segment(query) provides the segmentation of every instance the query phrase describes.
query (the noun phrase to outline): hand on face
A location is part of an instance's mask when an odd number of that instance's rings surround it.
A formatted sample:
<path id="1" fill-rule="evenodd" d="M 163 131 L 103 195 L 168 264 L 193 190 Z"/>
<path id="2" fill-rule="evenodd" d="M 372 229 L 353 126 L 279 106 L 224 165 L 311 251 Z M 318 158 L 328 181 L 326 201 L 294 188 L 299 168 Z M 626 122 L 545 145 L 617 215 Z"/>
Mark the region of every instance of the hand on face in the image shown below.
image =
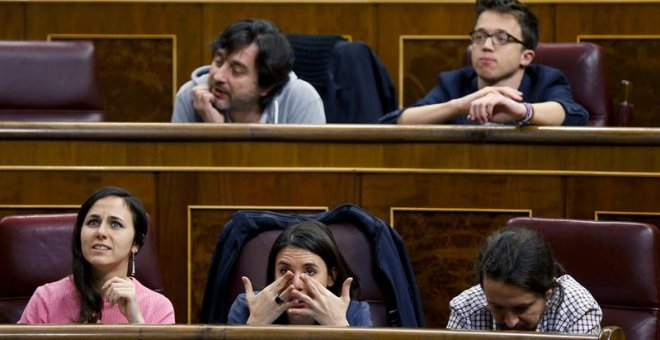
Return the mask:
<path id="1" fill-rule="evenodd" d="M 200 115 L 205 122 L 225 123 L 224 115 L 217 110 L 213 105 L 213 101 L 215 100 L 214 95 L 210 92 L 208 84 L 200 84 L 192 88 L 193 102 L 193 107 Z"/>
<path id="2" fill-rule="evenodd" d="M 250 280 L 246 277 L 242 277 L 250 314 L 247 324 L 252 325 L 271 325 L 285 310 L 290 317 L 303 316 L 316 320 L 319 324 L 333 326 L 348 326 L 346 314 L 350 300 L 350 286 L 353 279 L 349 278 L 345 280 L 342 286 L 342 295 L 338 297 L 319 282 L 305 274 L 299 276 L 305 288 L 301 289 L 296 289 L 292 283 L 295 274 L 289 271 L 255 295 Z M 275 300 L 278 295 L 283 302 L 278 305 Z"/>
<path id="3" fill-rule="evenodd" d="M 522 93 L 514 89 L 507 87 L 486 87 L 476 92 L 456 100 L 462 112 L 468 112 L 467 118 L 471 121 L 475 121 L 481 124 L 490 122 L 501 123 L 522 119 L 525 113 L 525 106 L 519 101 L 522 101 Z"/>
<path id="4" fill-rule="evenodd" d="M 123 279 L 118 277 L 113 277 L 105 282 L 101 288 L 103 298 L 112 305 L 118 305 L 120 311 L 127 319 L 131 323 L 145 323 L 137 302 L 135 286 L 130 278 Z"/>
<path id="5" fill-rule="evenodd" d="M 543 317 L 546 307 L 546 303 L 553 293 L 551 288 L 543 295 L 539 294 L 527 289 L 511 284 L 485 277 L 482 282 L 483 288 L 488 304 L 488 308 L 491 312 L 495 321 L 498 325 L 498 329 L 504 329 L 534 331 Z"/>
<path id="6" fill-rule="evenodd" d="M 279 278 L 255 295 L 252 286 L 251 281 L 245 275 L 241 278 L 244 285 L 247 303 L 249 308 L 250 314 L 247 324 L 252 325 L 270 325 L 285 311 L 292 306 L 295 302 L 285 298 L 285 296 L 290 296 L 293 287 L 289 283 L 293 276 L 293 272 L 288 272 Z M 278 294 L 284 302 L 279 304 L 275 301 Z"/>
<path id="7" fill-rule="evenodd" d="M 291 290 L 292 299 L 301 301 L 305 304 L 303 308 L 289 308 L 287 312 L 289 316 L 307 316 L 312 318 L 322 325 L 335 326 L 349 326 L 346 315 L 350 300 L 350 288 L 353 278 L 348 278 L 343 282 L 341 296 L 337 296 L 325 287 L 318 281 L 305 274 L 301 274 L 300 278 L 307 289 L 303 291 L 295 289 Z M 292 284 L 289 288 L 293 288 Z"/>

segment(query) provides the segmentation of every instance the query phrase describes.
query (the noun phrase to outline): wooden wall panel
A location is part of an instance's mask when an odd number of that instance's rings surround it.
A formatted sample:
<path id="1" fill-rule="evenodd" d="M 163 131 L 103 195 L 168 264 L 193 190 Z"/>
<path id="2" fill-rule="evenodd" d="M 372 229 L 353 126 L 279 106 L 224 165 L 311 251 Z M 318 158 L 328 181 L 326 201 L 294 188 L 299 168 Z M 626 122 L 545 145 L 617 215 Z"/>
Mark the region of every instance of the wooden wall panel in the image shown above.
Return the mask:
<path id="1" fill-rule="evenodd" d="M 478 279 L 474 269 L 477 256 L 487 235 L 505 225 L 508 220 L 515 217 L 528 217 L 530 211 L 475 209 L 435 209 L 431 208 L 427 210 L 412 208 L 404 210 L 393 208 L 392 216 L 393 226 L 406 241 L 408 250 L 420 290 L 427 327 L 445 328 L 449 319 L 449 301 L 464 290 L 478 283 Z"/>
<path id="2" fill-rule="evenodd" d="M 613 100 L 617 103 L 624 100 L 625 90 L 621 84 L 622 79 L 632 82 L 629 93 L 629 101 L 635 105 L 635 111 L 629 126 L 660 126 L 660 108 L 657 104 L 657 99 L 660 95 L 659 83 L 660 85 L 660 75 L 657 71 L 660 67 L 660 58 L 656 57 L 660 54 L 660 34 L 653 36 L 587 36 L 579 41 L 592 42 L 601 46 L 605 59 L 606 79 L 613 95 Z"/>
<path id="3" fill-rule="evenodd" d="M 141 68 L 116 68 L 111 71 L 124 74 L 120 76 L 107 78 L 108 84 L 103 84 L 104 88 L 111 88 L 120 92 L 127 87 L 126 80 L 144 78 L 149 78 L 143 83 L 138 82 L 138 87 L 129 91 L 135 99 L 118 98 L 110 97 L 111 105 L 117 105 L 118 111 L 127 116 L 121 117 L 121 121 L 146 121 L 141 115 L 144 107 L 157 101 L 158 112 L 147 118 L 157 121 L 169 121 L 175 93 L 169 92 L 165 98 L 150 85 L 161 80 L 170 89 L 172 77 L 176 79 L 174 87 L 178 89 L 179 84 L 189 79 L 191 70 L 202 64 L 203 45 L 200 28 L 201 16 L 200 7 L 182 4 L 114 3 L 82 3 L 58 4 L 38 3 L 27 5 L 27 39 L 45 40 L 49 34 L 134 35 L 174 35 L 176 39 L 176 75 L 172 76 L 171 69 L 160 79 L 157 74 L 149 76 L 133 72 Z M 133 53 L 134 65 L 142 65 L 147 68 L 164 56 L 159 55 L 168 52 L 149 50 L 149 43 L 144 45 L 132 46 L 118 45 L 128 49 L 123 53 Z M 119 51 L 116 55 L 108 54 L 106 56 L 115 60 L 121 57 Z M 138 53 L 146 47 L 149 53 Z"/>
<path id="4" fill-rule="evenodd" d="M 0 23 L 2 23 L 2 28 L 0 31 L 0 40 L 20 40 L 25 39 L 24 25 L 25 21 L 25 5 L 16 3 L 0 3 Z"/>
<path id="5" fill-rule="evenodd" d="M 363 40 L 375 50 L 377 49 L 377 30 L 373 6 L 364 4 L 326 4 L 320 3 L 318 4 L 214 4 L 204 5 L 203 12 L 203 42 L 208 45 L 216 36 L 220 32 L 231 23 L 246 18 L 264 18 L 272 21 L 286 33 L 313 34 L 329 34 L 350 35 L 353 40 Z M 206 55 L 210 63 L 210 49 Z"/>
<path id="6" fill-rule="evenodd" d="M 398 95 L 400 106 L 408 106 L 424 96 L 434 87 L 438 85 L 438 73 L 462 67 L 464 67 L 465 47 L 470 43 L 467 34 L 463 37 L 455 36 L 436 36 L 402 37 L 401 57 L 402 69 L 399 73 L 403 78 L 398 81 L 399 90 Z"/>
<path id="7" fill-rule="evenodd" d="M 660 6 L 656 4 L 637 4 L 576 4 L 556 5 L 556 18 L 553 25 L 555 33 L 555 41 L 562 42 L 576 42 L 579 35 L 660 35 L 660 28 L 657 24 L 657 19 L 660 15 Z"/>
<path id="8" fill-rule="evenodd" d="M 155 188 L 152 174 L 136 172 L 131 173 L 119 172 L 73 171 L 5 171 L 0 175 L 0 206 L 5 205 L 43 206 L 48 205 L 79 206 L 95 190 L 104 186 L 118 186 L 123 187 L 132 192 L 141 199 L 143 204 L 149 213 L 155 216 L 157 212 L 157 206 L 154 198 Z"/>
<path id="9" fill-rule="evenodd" d="M 603 211 L 599 212 L 596 212 L 596 221 L 632 221 L 651 224 L 660 227 L 660 212 L 654 212 L 650 213 L 646 212 L 620 212 Z"/>
<path id="10" fill-rule="evenodd" d="M 631 214 L 630 220 L 635 220 L 634 213 L 655 213 L 660 214 L 658 203 L 660 188 L 660 177 L 640 178 L 618 177 L 568 177 L 566 181 L 566 214 L 567 218 L 588 219 L 593 220 L 597 211 L 608 212 L 625 212 Z M 646 218 L 641 218 L 639 222 L 647 222 Z"/>
<path id="11" fill-rule="evenodd" d="M 171 266 L 163 277 L 168 294 L 174 304 L 178 323 L 197 320 L 200 302 L 196 299 L 195 310 L 189 310 L 187 305 L 189 288 L 185 279 L 188 275 L 187 268 L 194 268 L 199 278 L 201 268 L 208 268 L 208 258 L 211 254 L 193 258 L 187 264 L 187 231 L 199 228 L 214 228 L 218 232 L 225 221 L 217 225 L 211 225 L 206 222 L 201 225 L 188 225 L 188 207 L 193 206 L 204 206 L 307 207 L 332 207 L 344 203 L 359 203 L 357 176 L 348 174 L 242 173 L 165 173 L 159 176 L 159 204 L 170 208 L 160 210 L 159 220 L 166 221 L 168 233 L 159 238 L 160 249 L 166 249 L 170 251 L 160 253 L 160 259 Z M 206 282 L 196 282 L 191 285 L 196 289 L 192 294 L 198 297 L 204 294 L 197 289 L 204 286 Z"/>
<path id="12" fill-rule="evenodd" d="M 161 100 L 165 98 L 174 98 L 177 89 L 174 71 L 176 67 L 176 36 L 152 35 L 134 35 L 99 35 L 67 36 L 50 35 L 50 40 L 91 40 L 94 44 L 97 62 L 96 67 L 105 104 L 105 113 L 104 120 L 114 122 L 170 122 L 173 109 L 173 100 Z"/>
<path id="13" fill-rule="evenodd" d="M 202 37 L 204 45 L 204 64 L 208 64 L 212 61 L 210 45 L 217 35 L 229 25 L 239 20 L 247 18 L 261 18 L 271 20 L 285 33 L 300 34 L 335 34 L 349 36 L 354 40 L 360 40 L 366 42 L 372 49 L 377 50 L 375 45 L 377 32 L 375 25 L 373 6 L 365 4 L 275 4 L 265 3 L 257 4 L 253 3 L 239 4 L 216 4 L 203 4 Z"/>
<path id="14" fill-rule="evenodd" d="M 467 35 L 472 29 L 474 17 L 474 7 L 470 5 L 394 4 L 379 4 L 378 9 L 378 53 L 398 89 L 400 53 L 399 48 L 399 40 L 401 35 Z M 435 67 L 426 71 L 432 74 L 437 74 L 439 68 Z M 443 58 L 435 54 L 432 58 Z M 430 88 L 424 90 L 428 92 Z"/>
<path id="15" fill-rule="evenodd" d="M 660 112 L 655 102 L 660 84 L 660 78 L 657 74 L 658 60 L 657 56 L 660 36 L 660 27 L 657 23 L 660 13 L 659 4 L 616 4 L 576 5 L 557 5 L 555 29 L 557 41 L 575 42 L 582 36 L 588 36 L 582 40 L 594 42 L 603 45 L 606 59 L 606 70 L 608 85 L 616 98 L 621 99 L 622 95 L 620 81 L 624 79 L 632 81 L 631 101 L 635 106 L 635 115 L 632 126 L 660 126 Z M 638 38 L 654 38 L 649 40 Z"/>
<path id="16" fill-rule="evenodd" d="M 564 215 L 561 200 L 563 193 L 563 185 L 560 178 L 553 176 L 515 176 L 483 175 L 447 175 L 443 174 L 433 175 L 417 174 L 413 175 L 395 174 L 364 174 L 362 178 L 362 203 L 364 208 L 389 222 L 391 208 L 412 207 L 417 208 L 488 209 L 515 209 L 532 210 L 533 216 L 556 217 Z"/>

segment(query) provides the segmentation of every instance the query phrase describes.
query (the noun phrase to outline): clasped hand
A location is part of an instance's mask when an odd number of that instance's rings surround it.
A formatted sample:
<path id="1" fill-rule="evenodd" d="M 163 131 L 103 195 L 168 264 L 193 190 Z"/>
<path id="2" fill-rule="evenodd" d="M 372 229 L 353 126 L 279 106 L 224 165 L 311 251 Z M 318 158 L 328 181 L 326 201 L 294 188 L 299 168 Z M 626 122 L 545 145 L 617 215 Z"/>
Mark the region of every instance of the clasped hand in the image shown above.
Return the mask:
<path id="1" fill-rule="evenodd" d="M 335 326 L 349 326 L 346 315 L 350 301 L 350 286 L 353 279 L 349 278 L 343 282 L 341 296 L 337 296 L 313 278 L 305 274 L 300 274 L 300 279 L 305 287 L 304 291 L 298 289 L 291 283 L 295 275 L 289 271 L 269 285 L 257 294 L 254 293 L 251 282 L 247 277 L 242 277 L 250 314 L 247 324 L 254 325 L 270 325 L 285 311 L 291 316 L 309 316 L 322 325 Z M 278 295 L 283 302 L 279 304 L 274 301 Z M 305 306 L 300 308 L 301 302 Z"/>
<path id="2" fill-rule="evenodd" d="M 468 120 L 477 122 L 483 124 L 491 122 L 498 123 L 504 123 L 519 120 L 525 116 L 526 108 L 521 102 L 523 98 L 521 92 L 510 87 L 503 86 L 499 87 L 485 87 L 467 96 L 454 100 L 456 105 L 458 105 L 461 112 L 467 112 L 467 116 Z"/>
<path id="3" fill-rule="evenodd" d="M 129 277 L 125 279 L 118 277 L 113 277 L 104 283 L 101 288 L 103 298 L 113 306 L 118 304 L 120 311 L 130 323 L 144 323 L 144 320 L 138 305 L 135 286 Z"/>

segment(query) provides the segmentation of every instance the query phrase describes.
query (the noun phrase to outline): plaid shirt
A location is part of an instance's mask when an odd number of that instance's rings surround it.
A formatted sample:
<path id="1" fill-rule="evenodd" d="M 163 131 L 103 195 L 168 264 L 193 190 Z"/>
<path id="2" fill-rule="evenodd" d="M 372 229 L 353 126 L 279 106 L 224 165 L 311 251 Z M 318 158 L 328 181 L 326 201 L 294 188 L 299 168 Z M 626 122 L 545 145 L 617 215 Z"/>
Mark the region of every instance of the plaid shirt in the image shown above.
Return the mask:
<path id="1" fill-rule="evenodd" d="M 602 312 L 598 304 L 588 290 L 582 286 L 569 275 L 564 275 L 556 279 L 563 289 L 554 289 L 552 295 L 548 301 L 541 320 L 537 326 L 536 332 L 582 333 L 599 334 L 601 329 Z M 462 292 L 450 302 L 451 313 L 447 327 L 449 329 L 497 330 L 498 326 L 488 308 L 485 294 L 480 285 L 476 285 Z"/>

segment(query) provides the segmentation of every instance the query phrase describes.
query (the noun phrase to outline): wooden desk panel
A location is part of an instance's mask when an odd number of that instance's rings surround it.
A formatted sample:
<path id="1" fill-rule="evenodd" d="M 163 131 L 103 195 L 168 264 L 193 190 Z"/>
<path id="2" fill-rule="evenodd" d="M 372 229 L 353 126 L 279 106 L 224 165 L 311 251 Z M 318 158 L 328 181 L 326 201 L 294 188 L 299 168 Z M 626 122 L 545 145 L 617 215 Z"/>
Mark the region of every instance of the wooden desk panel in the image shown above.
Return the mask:
<path id="1" fill-rule="evenodd" d="M 0 122 L 1 146 L 0 166 L 38 166 L 171 167 L 198 171 L 224 167 L 235 172 L 244 166 L 253 170 L 299 168 L 304 171 L 355 171 L 386 172 L 392 167 L 398 171 L 465 172 L 486 171 L 500 173 L 526 171 L 539 174 L 543 171 L 625 173 L 653 172 L 658 170 L 657 147 L 660 142 L 659 130 L 651 128 L 603 128 L 435 126 L 349 125 L 258 125 L 242 124 L 220 125 L 207 124 L 91 123 L 28 123 Z"/>
<path id="2" fill-rule="evenodd" d="M 24 23 L 25 13 L 25 7 L 16 3 L 0 3 L 0 20 L 3 24 L 3 28 L 0 32 L 0 40 L 20 40 L 25 39 Z"/>
<path id="3" fill-rule="evenodd" d="M 94 339 L 155 339 L 198 339 L 203 338 L 226 339 L 337 339 L 345 338 L 356 339 L 437 339 L 456 340 L 479 339 L 548 340 L 597 340 L 621 340 L 625 338 L 620 328 L 607 328 L 599 335 L 568 335 L 547 334 L 532 332 L 505 332 L 459 331 L 420 329 L 390 328 L 352 328 L 313 326 L 279 326 L 262 327 L 195 325 L 184 326 L 164 325 L 83 325 L 49 326 L 15 325 L 8 326 L 0 325 L 0 338 L 28 337 L 32 339 L 49 339 L 55 337 Z"/>
<path id="4" fill-rule="evenodd" d="M 659 213 L 656 196 L 660 188 L 660 129 L 541 128 L 430 126 L 294 126 L 183 124 L 134 124 L 0 123 L 0 212 L 69 210 L 82 202 L 93 190 L 105 185 L 120 185 L 139 195 L 155 222 L 166 294 L 174 304 L 178 322 L 196 320 L 198 302 L 192 303 L 193 293 L 197 298 L 203 294 L 204 274 L 212 247 L 206 246 L 189 259 L 188 233 L 198 227 L 199 235 L 216 235 L 225 221 L 196 223 L 194 208 L 227 210 L 244 208 L 297 210 L 301 207 L 333 207 L 343 203 L 355 203 L 390 223 L 404 235 L 419 275 L 422 292 L 432 292 L 441 298 L 426 302 L 429 326 L 444 327 L 448 298 L 470 283 L 473 253 L 482 239 L 472 236 L 470 246 L 433 248 L 425 244 L 426 234 L 452 235 L 458 226 L 465 226 L 469 236 L 494 229 L 510 216 L 594 218 L 596 211 Z M 427 255 L 440 260 L 438 267 L 453 265 L 456 282 L 437 291 L 434 270 L 424 265 Z M 452 257 L 442 258 L 446 248 L 453 249 Z"/>

